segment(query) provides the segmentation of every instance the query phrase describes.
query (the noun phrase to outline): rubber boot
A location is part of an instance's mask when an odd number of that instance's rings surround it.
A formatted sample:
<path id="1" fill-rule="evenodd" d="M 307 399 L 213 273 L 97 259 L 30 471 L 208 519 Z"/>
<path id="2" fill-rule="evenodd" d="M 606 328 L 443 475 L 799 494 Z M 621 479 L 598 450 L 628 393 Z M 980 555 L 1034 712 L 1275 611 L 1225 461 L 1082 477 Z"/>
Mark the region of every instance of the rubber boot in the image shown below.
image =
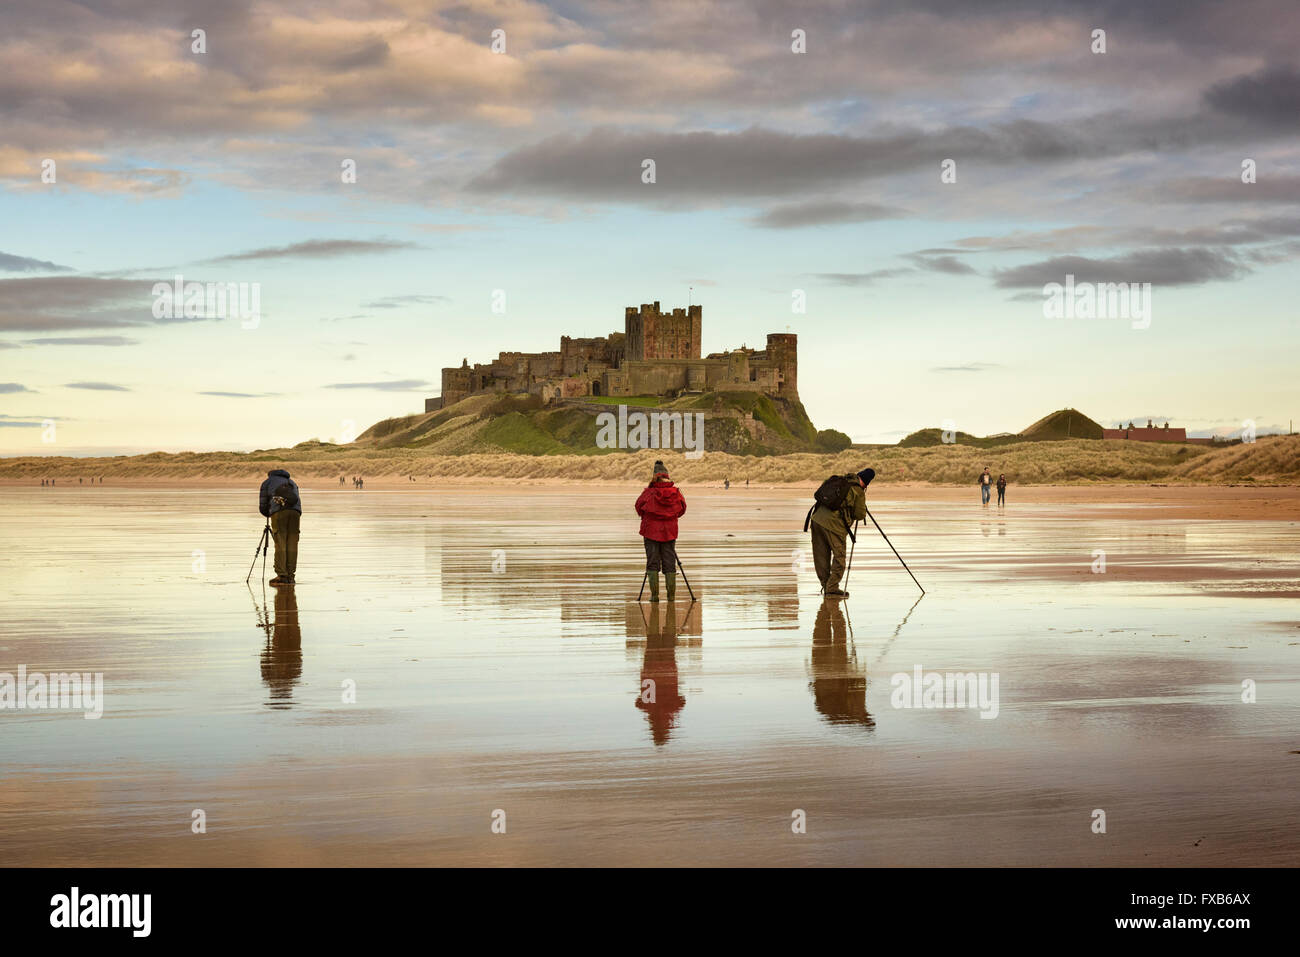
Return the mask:
<path id="1" fill-rule="evenodd" d="M 659 576 L 658 572 L 649 572 L 650 596 L 650 601 L 656 603 L 660 601 L 659 592 Z"/>
<path id="2" fill-rule="evenodd" d="M 666 599 L 671 602 L 675 600 L 676 582 L 676 573 L 665 571 L 664 575 L 666 584 Z"/>

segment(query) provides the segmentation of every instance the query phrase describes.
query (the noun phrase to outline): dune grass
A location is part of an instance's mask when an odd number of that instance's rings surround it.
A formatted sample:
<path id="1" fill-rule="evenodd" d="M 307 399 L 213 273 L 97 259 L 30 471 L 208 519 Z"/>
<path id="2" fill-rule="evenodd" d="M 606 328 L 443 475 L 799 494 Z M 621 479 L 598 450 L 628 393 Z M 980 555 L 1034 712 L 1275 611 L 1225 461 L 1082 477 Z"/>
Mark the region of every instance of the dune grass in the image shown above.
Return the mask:
<path id="1" fill-rule="evenodd" d="M 527 431 L 528 418 L 517 413 L 474 425 L 485 432 L 494 427 L 509 431 L 510 442 L 536 442 L 537 454 L 499 453 L 433 454 L 419 448 L 384 448 L 305 443 L 290 449 L 237 453 L 165 453 L 109 458 L 31 457 L 0 459 L 0 480 L 34 482 L 51 477 L 64 481 L 90 475 L 140 479 L 253 479 L 280 465 L 305 478 L 336 481 L 339 475 L 532 478 L 604 481 L 642 480 L 655 459 L 662 458 L 678 480 L 688 482 L 750 481 L 767 484 L 815 483 L 831 473 L 854 471 L 868 465 L 876 469 L 881 482 L 914 482 L 947 485 L 973 484 L 985 464 L 1015 484 L 1072 485 L 1153 483 L 1170 484 L 1300 484 L 1300 436 L 1266 436 L 1253 443 L 1219 448 L 1175 444 L 1081 440 L 1015 443 L 989 450 L 960 444 L 919 448 L 884 447 L 846 450 L 837 454 L 800 453 L 749 457 L 709 451 L 695 461 L 669 450 L 609 451 L 605 454 L 576 454 L 548 433 Z"/>

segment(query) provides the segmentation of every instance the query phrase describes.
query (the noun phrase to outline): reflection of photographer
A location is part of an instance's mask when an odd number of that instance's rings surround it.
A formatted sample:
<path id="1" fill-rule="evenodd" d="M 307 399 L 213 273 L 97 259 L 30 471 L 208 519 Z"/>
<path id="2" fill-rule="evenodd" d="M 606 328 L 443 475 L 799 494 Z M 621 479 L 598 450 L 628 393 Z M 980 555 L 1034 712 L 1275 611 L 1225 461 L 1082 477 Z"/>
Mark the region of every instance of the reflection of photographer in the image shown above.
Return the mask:
<path id="1" fill-rule="evenodd" d="M 268 478 L 261 484 L 259 508 L 262 515 L 269 517 L 275 545 L 274 565 L 277 576 L 269 582 L 273 585 L 294 585 L 295 579 L 301 512 L 301 500 L 298 486 L 291 480 L 289 471 L 282 469 L 268 471 Z"/>

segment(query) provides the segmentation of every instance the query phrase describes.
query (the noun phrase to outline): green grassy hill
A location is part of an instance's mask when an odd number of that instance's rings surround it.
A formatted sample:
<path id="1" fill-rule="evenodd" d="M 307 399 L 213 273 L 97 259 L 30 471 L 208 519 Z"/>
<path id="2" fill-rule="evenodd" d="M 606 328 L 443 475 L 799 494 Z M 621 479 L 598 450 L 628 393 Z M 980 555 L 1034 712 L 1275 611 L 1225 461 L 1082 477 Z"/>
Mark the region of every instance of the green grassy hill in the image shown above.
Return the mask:
<path id="1" fill-rule="evenodd" d="M 925 447 L 946 444 L 957 444 L 983 448 L 992 448 L 1030 441 L 1067 441 L 1073 439 L 1103 439 L 1103 427 L 1076 409 L 1063 409 L 1045 416 L 1018 433 L 981 437 L 959 431 L 955 433 L 955 442 L 945 444 L 942 440 L 942 430 L 935 428 L 922 429 L 912 433 L 898 443 L 902 447 Z"/>
<path id="2" fill-rule="evenodd" d="M 1018 433 L 1021 439 L 1031 441 L 1056 441 L 1082 438 L 1089 439 L 1103 439 L 1103 427 L 1075 409 L 1066 409 L 1049 414 Z"/>
<path id="3" fill-rule="evenodd" d="M 537 395 L 503 393 L 473 396 L 439 411 L 383 420 L 363 432 L 354 443 L 363 448 L 387 449 L 408 448 L 435 454 L 458 455 L 505 452 L 532 455 L 600 455 L 623 450 L 597 448 L 596 439 L 599 429 L 597 416 L 606 411 L 615 414 L 620 403 L 633 411 L 705 414 L 705 450 L 757 456 L 818 451 L 835 451 L 847 444 L 847 437 L 833 431 L 817 432 L 801 403 L 750 392 L 697 394 L 669 400 L 654 396 L 620 397 L 586 397 L 546 407 Z M 752 433 L 743 420 L 751 417 L 763 426 L 761 437 Z"/>

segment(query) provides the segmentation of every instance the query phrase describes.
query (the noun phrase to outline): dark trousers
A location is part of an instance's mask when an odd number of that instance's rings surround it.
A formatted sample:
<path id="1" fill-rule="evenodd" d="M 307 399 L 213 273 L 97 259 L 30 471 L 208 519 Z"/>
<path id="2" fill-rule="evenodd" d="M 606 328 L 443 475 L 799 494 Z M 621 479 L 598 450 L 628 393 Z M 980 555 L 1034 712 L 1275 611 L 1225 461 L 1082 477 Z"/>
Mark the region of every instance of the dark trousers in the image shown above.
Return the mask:
<path id="1" fill-rule="evenodd" d="M 1005 487 L 999 487 L 997 491 L 998 499 L 997 501 L 998 505 L 1004 505 Z"/>
<path id="2" fill-rule="evenodd" d="M 291 509 L 283 509 L 270 516 L 275 547 L 274 565 L 277 576 L 295 576 L 297 559 L 301 513 Z"/>
<path id="3" fill-rule="evenodd" d="M 830 530 L 814 521 L 811 525 L 811 542 L 815 569 L 819 580 L 828 592 L 837 590 L 845 570 L 846 545 L 847 533 Z"/>
<path id="4" fill-rule="evenodd" d="M 653 573 L 657 573 L 662 570 L 667 574 L 675 574 L 677 569 L 675 549 L 675 540 L 659 542 L 648 538 L 643 538 L 646 554 L 646 571 Z"/>

